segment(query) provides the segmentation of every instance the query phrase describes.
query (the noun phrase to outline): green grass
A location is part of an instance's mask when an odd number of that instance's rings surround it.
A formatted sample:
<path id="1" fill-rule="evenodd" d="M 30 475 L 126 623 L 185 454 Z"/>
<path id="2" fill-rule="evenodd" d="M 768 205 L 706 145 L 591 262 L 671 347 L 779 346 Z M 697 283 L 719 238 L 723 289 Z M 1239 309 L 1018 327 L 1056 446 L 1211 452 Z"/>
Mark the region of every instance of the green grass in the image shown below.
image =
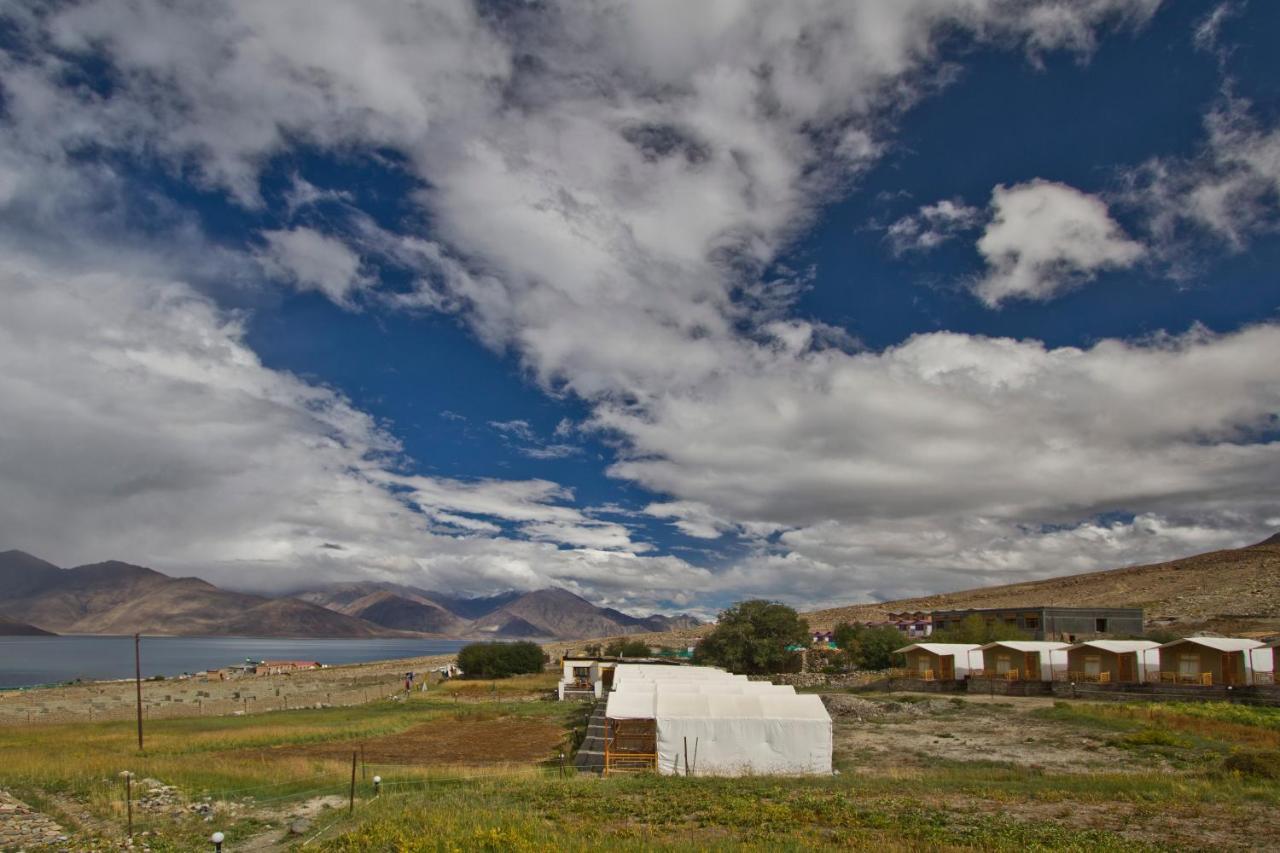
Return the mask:
<path id="1" fill-rule="evenodd" d="M 928 805 L 928 798 L 898 793 L 869 796 L 851 781 L 747 779 L 725 780 L 648 777 L 603 780 L 527 781 L 480 785 L 461 791 L 385 800 L 359 813 L 355 827 L 327 842 L 320 849 L 342 853 L 376 850 L 415 851 L 453 850 L 588 850 L 604 846 L 621 851 L 739 849 L 760 850 L 869 849 L 891 850 L 969 847 L 987 850 L 1154 850 L 1094 829 L 1072 829 L 1054 821 L 1021 821 L 1004 816 Z"/>
<path id="2" fill-rule="evenodd" d="M 1094 731 L 1135 756 L 1138 769 L 1067 773 L 985 760 L 947 760 L 928 755 L 916 766 L 868 754 L 842 760 L 843 774 L 819 779 L 560 778 L 556 768 L 476 770 L 378 766 L 386 784 L 376 800 L 369 781 L 359 776 L 355 816 L 338 807 L 315 816 L 314 831 L 326 830 L 312 848 L 332 851 L 501 850 L 582 850 L 607 846 L 621 850 L 820 849 L 1143 850 L 1142 843 L 1078 817 L 1081 813 L 1121 811 L 1132 824 L 1157 826 L 1171 815 L 1186 826 L 1247 822 L 1249 813 L 1280 808 L 1271 716 L 1231 707 L 1064 703 L 1030 712 L 1041 720 L 1060 723 L 1067 738 Z M 130 723 L 0 728 L 0 786 L 56 815 L 73 800 L 110 830 L 123 824 L 120 769 L 176 785 L 186 794 L 275 806 L 348 790 L 350 763 L 302 756 L 263 759 L 263 747 L 352 740 L 395 734 L 424 723 L 516 717 L 542 718 L 581 728 L 582 706 L 521 699 L 519 683 L 457 682 L 404 702 L 379 701 L 362 707 L 294 710 L 240 717 L 192 718 L 149 722 L 146 753 L 138 753 Z M 214 827 L 227 833 L 230 851 L 275 818 L 247 807 L 237 815 L 219 814 L 215 822 L 135 813 L 136 830 L 153 832 L 148 842 L 155 853 L 200 849 Z M 948 703 L 946 715 L 989 713 L 984 703 Z M 1153 833 L 1151 850 L 1177 847 L 1175 840 Z M 927 739 L 931 716 L 915 723 Z M 532 678 L 522 690 L 543 688 Z"/>

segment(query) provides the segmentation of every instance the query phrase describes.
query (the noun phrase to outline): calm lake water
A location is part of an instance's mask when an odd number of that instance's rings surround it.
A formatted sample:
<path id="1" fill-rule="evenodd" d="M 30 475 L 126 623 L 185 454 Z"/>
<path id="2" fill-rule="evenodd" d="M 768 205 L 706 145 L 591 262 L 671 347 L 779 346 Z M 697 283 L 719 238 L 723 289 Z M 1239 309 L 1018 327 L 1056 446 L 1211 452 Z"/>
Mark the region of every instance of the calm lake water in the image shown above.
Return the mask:
<path id="1" fill-rule="evenodd" d="M 224 666 L 250 659 L 314 660 L 328 665 L 452 653 L 466 645 L 466 641 L 429 639 L 292 639 L 232 637 L 205 638 L 193 637 L 142 637 L 141 661 L 143 678 L 155 675 L 170 676 Z M 133 637 L 97 636 L 60 636 L 56 637 L 0 637 L 0 689 L 62 682 L 75 679 L 96 680 L 134 677 Z"/>

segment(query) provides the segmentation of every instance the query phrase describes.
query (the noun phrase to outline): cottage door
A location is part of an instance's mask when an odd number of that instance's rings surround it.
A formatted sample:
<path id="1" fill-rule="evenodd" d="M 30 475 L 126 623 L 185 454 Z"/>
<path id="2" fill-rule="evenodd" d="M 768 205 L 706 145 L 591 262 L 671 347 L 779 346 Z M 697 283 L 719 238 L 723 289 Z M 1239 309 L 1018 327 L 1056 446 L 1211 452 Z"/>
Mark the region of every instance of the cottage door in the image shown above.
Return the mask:
<path id="1" fill-rule="evenodd" d="M 1120 654 L 1118 657 L 1118 679 L 1120 682 L 1131 683 L 1136 681 L 1135 672 L 1136 654 Z"/>
<path id="2" fill-rule="evenodd" d="M 1036 681 L 1041 680 L 1040 666 L 1039 661 L 1039 654 L 1034 652 L 1027 652 L 1024 656 L 1024 662 L 1022 676 L 1023 680 Z"/>
<path id="3" fill-rule="evenodd" d="M 944 655 L 939 658 L 940 679 L 946 681 L 951 681 L 955 679 L 954 666 L 954 657 L 948 655 Z"/>
<path id="4" fill-rule="evenodd" d="M 1224 653 L 1222 656 L 1222 670 L 1224 683 L 1230 685 L 1239 685 L 1243 683 L 1243 679 L 1239 664 L 1239 655 L 1235 653 Z"/>

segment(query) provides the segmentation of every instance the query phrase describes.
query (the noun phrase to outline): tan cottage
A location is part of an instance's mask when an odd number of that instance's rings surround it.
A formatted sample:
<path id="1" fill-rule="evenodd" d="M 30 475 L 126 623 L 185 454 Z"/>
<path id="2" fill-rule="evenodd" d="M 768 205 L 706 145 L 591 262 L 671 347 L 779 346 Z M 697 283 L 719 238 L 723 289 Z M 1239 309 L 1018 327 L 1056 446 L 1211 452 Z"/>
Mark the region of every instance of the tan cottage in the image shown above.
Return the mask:
<path id="1" fill-rule="evenodd" d="M 1262 647 L 1262 643 L 1248 639 L 1213 637 L 1194 637 L 1173 641 L 1159 647 L 1160 682 L 1169 683 L 1242 686 L 1255 683 L 1254 674 L 1255 663 L 1259 669 L 1270 673 L 1270 663 L 1255 659 L 1251 652 Z"/>
<path id="2" fill-rule="evenodd" d="M 899 677 L 918 678 L 928 681 L 964 681 L 971 667 L 970 654 L 974 656 L 977 668 L 981 668 L 981 655 L 976 644 L 930 643 L 917 643 L 896 650 L 895 654 L 903 654 L 907 660 L 905 669 L 894 672 Z"/>
<path id="3" fill-rule="evenodd" d="M 1115 683 L 1140 683 L 1153 679 L 1159 672 L 1159 644 L 1151 641 L 1097 640 L 1077 644 L 1067 649 L 1067 668 L 1065 673 L 1055 672 L 1055 679 L 1076 682 Z"/>

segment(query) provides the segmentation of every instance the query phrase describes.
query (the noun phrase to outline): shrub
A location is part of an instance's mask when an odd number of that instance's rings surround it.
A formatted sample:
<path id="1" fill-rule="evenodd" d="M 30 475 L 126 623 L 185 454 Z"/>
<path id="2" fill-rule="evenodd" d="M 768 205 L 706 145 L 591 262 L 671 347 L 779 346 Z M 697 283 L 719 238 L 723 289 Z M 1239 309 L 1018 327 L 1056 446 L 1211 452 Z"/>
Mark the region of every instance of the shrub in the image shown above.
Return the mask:
<path id="1" fill-rule="evenodd" d="M 542 672 L 544 660 L 541 648 L 535 643 L 523 641 L 511 643 L 492 642 L 488 643 L 473 643 L 463 648 L 458 655 L 458 664 L 466 678 L 504 678 L 519 674 Z"/>
<path id="2" fill-rule="evenodd" d="M 608 657 L 648 657 L 651 653 L 650 647 L 644 641 L 636 640 L 615 639 L 604 648 L 604 655 Z"/>
<path id="3" fill-rule="evenodd" d="M 1253 751 L 1238 751 L 1233 753 L 1225 758 L 1223 764 L 1224 769 L 1247 776 L 1269 779 L 1280 779 L 1280 751 L 1272 750 L 1255 750 Z"/>

